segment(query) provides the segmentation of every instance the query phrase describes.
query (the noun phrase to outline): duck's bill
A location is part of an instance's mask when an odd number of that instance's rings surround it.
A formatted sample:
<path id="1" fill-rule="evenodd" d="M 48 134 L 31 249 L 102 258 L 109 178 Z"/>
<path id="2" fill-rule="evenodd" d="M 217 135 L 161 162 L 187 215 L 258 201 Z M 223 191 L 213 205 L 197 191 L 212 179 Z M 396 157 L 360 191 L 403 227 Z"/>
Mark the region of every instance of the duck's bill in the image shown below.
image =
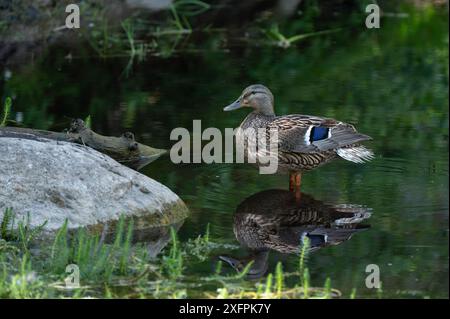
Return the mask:
<path id="1" fill-rule="evenodd" d="M 242 107 L 240 101 L 238 100 L 236 101 L 231 104 L 227 106 L 222 110 L 226 111 L 232 111 L 238 109 Z"/>
<path id="2" fill-rule="evenodd" d="M 237 259 L 229 256 L 220 255 L 222 256 L 219 256 L 219 260 L 226 262 L 227 264 L 236 269 L 237 269 L 240 263 L 241 262 Z"/>

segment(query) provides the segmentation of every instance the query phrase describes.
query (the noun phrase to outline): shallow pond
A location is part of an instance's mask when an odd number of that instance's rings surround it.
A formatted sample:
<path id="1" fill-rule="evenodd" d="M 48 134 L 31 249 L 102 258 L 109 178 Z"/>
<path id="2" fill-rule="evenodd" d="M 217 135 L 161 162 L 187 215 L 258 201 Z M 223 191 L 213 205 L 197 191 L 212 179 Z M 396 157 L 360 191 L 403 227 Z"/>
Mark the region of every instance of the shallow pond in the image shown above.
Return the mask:
<path id="1" fill-rule="evenodd" d="M 313 284 L 321 286 L 329 276 L 333 285 L 347 297 L 355 287 L 359 297 L 448 297 L 448 206 L 448 43 L 447 18 L 436 14 L 429 16 L 419 14 L 406 19 L 390 19 L 382 29 L 358 33 L 343 32 L 333 36 L 312 38 L 303 44 L 285 49 L 276 47 L 236 44 L 227 50 L 213 41 L 197 52 L 188 52 L 167 58 L 149 58 L 133 65 L 130 73 L 124 74 L 129 59 L 101 59 L 81 54 L 67 59 L 67 47 L 55 45 L 31 63 L 8 69 L 8 79 L 2 82 L 3 96 L 15 95 L 13 115 L 30 127 L 59 130 L 66 127 L 70 118 L 91 116 L 93 130 L 106 135 L 118 135 L 125 131 L 134 131 L 137 140 L 158 148 L 169 148 L 174 142 L 169 139 L 171 130 L 179 126 L 192 130 L 192 120 L 200 119 L 203 127 L 237 127 L 246 114 L 246 110 L 224 113 L 221 109 L 236 98 L 244 87 L 252 83 L 263 83 L 273 90 L 277 114 L 301 113 L 331 117 L 357 125 L 358 130 L 374 138 L 366 145 L 374 150 L 377 158 L 366 164 L 360 165 L 338 160 L 303 176 L 302 191 L 318 201 L 334 204 L 351 204 L 363 206 L 373 214 L 363 222 L 367 229 L 314 252 L 309 256 L 308 265 Z M 270 189 L 288 189 L 287 176 L 260 175 L 254 167 L 241 164 L 173 164 L 167 155 L 143 169 L 143 173 L 169 187 L 185 201 L 192 213 L 179 230 L 181 240 L 198 237 L 210 225 L 210 235 L 213 240 L 232 245 L 217 254 L 244 257 L 247 253 L 238 243 L 233 232 L 233 216 L 239 204 L 251 196 Z M 297 267 L 298 256 L 272 251 L 268 257 L 268 269 L 272 272 L 277 261 L 282 261 L 285 271 L 291 271 Z M 380 267 L 382 292 L 365 287 L 366 267 L 371 263 Z M 201 276 L 210 273 L 216 259 L 198 265 L 190 275 Z M 277 192 L 262 197 L 260 204 L 263 211 L 267 201 L 276 200 Z"/>

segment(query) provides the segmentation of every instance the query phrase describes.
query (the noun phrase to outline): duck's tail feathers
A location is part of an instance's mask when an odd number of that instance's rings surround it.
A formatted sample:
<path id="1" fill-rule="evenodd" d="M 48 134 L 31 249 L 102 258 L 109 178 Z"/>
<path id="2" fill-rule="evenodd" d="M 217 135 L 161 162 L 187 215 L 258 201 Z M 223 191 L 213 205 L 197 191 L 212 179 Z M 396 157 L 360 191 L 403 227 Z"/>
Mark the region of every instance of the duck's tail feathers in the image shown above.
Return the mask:
<path id="1" fill-rule="evenodd" d="M 312 144 L 322 151 L 333 149 L 338 149 L 357 144 L 366 141 L 373 139 L 370 136 L 357 132 L 355 128 L 352 125 L 344 123 L 342 123 L 334 127 L 329 130 L 329 134 L 327 138 L 312 142 L 314 143 Z"/>
<path id="2" fill-rule="evenodd" d="M 359 146 L 354 146 L 342 148 L 337 149 L 336 153 L 342 158 L 349 161 L 356 163 L 363 163 L 372 160 L 374 157 L 374 153 L 369 149 L 361 145 L 357 145 Z"/>

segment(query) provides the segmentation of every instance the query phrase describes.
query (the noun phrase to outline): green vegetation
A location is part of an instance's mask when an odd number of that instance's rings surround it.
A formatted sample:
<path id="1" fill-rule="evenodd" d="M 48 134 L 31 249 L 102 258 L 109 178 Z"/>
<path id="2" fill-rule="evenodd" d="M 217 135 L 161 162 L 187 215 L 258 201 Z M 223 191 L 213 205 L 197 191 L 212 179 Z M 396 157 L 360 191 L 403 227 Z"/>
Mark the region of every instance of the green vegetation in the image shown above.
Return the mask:
<path id="1" fill-rule="evenodd" d="M 4 104 L 3 113 L 2 119 L 0 123 L 0 127 L 5 126 L 6 126 L 7 121 L 9 116 L 11 112 L 11 109 L 12 101 L 10 97 L 7 97 L 5 100 Z"/>
<path id="2" fill-rule="evenodd" d="M 92 124 L 91 121 L 92 123 L 91 116 L 89 115 L 85 118 L 84 122 L 86 127 L 90 129 L 92 128 Z"/>
<path id="3" fill-rule="evenodd" d="M 210 261 L 212 250 L 210 246 L 220 246 L 210 241 L 209 230 L 202 236 L 184 243 L 179 242 L 175 229 L 170 229 L 170 244 L 157 259 L 149 258 L 145 245 L 141 244 L 132 244 L 133 222 L 126 223 L 124 219 L 120 219 L 116 228 L 114 238 L 111 243 L 106 243 L 97 235 L 90 234 L 84 228 L 69 235 L 67 222 L 57 231 L 51 244 L 40 244 L 39 252 L 32 252 L 34 240 L 42 231 L 44 225 L 29 231 L 34 236 L 22 234 L 24 230 L 20 225 L 17 231 L 12 229 L 14 214 L 9 208 L 4 214 L 1 223 L 0 252 L 0 298 L 63 298 L 67 297 L 80 298 L 86 297 L 109 298 L 178 298 L 183 297 L 218 298 L 226 296 L 230 298 L 330 298 L 340 296 L 340 292 L 331 288 L 331 282 L 328 278 L 324 288 L 313 288 L 303 258 L 300 264 L 299 272 L 284 274 L 280 261 L 276 266 L 274 273 L 269 273 L 266 278 L 252 284 L 246 283 L 245 276 L 249 269 L 250 264 L 240 273 L 223 274 L 223 268 L 220 262 L 216 271 L 198 281 L 201 291 L 191 283 L 196 279 L 188 275 L 189 268 L 199 261 Z M 64 280 L 68 275 L 66 265 L 76 264 L 80 270 L 80 288 L 67 288 L 64 284 Z M 300 282 L 292 287 L 285 285 L 285 276 L 300 278 Z M 302 247 L 303 255 L 309 249 Z"/>
<path id="4" fill-rule="evenodd" d="M 143 17 L 139 16 L 133 16 L 125 19 L 118 25 L 113 22 L 104 12 L 104 8 L 100 8 L 94 4 L 87 2 L 82 5 L 82 10 L 90 19 L 86 22 L 99 27 L 93 28 L 84 32 L 84 38 L 90 45 L 93 50 L 102 58 L 113 58 L 128 57 L 128 62 L 123 74 L 128 76 L 133 66 L 134 62 L 140 62 L 144 61 L 148 55 L 152 56 L 169 57 L 176 51 L 178 45 L 182 39 L 192 33 L 193 30 L 189 18 L 199 15 L 209 10 L 210 5 L 200 0 L 176 0 L 156 20 L 151 22 Z"/>
<path id="5" fill-rule="evenodd" d="M 310 37 L 324 35 L 329 34 L 340 31 L 341 29 L 326 30 L 314 32 L 302 34 L 298 34 L 293 36 L 287 37 L 281 33 L 277 24 L 274 24 L 269 30 L 265 32 L 268 38 L 272 43 L 285 49 L 290 47 L 294 43 L 305 39 Z"/>

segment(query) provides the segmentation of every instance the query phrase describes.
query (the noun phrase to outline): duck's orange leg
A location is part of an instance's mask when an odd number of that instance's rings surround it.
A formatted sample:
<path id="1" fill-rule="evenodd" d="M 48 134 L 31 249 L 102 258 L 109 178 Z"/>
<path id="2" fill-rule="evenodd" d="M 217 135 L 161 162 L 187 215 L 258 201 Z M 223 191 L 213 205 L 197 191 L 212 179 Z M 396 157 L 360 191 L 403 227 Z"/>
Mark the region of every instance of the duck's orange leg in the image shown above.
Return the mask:
<path id="1" fill-rule="evenodd" d="M 290 172 L 289 175 L 289 191 L 294 192 L 296 188 L 296 177 L 298 173 L 299 172 Z"/>
<path id="2" fill-rule="evenodd" d="M 298 203 L 300 201 L 301 197 L 301 179 L 302 175 L 301 172 L 298 172 L 295 177 L 295 187 L 296 185 L 295 192 L 295 197 Z"/>
<path id="3" fill-rule="evenodd" d="M 289 176 L 290 179 L 289 188 L 290 191 L 295 193 L 295 196 L 297 200 L 299 200 L 301 196 L 301 176 L 302 178 L 301 172 L 291 172 Z"/>

